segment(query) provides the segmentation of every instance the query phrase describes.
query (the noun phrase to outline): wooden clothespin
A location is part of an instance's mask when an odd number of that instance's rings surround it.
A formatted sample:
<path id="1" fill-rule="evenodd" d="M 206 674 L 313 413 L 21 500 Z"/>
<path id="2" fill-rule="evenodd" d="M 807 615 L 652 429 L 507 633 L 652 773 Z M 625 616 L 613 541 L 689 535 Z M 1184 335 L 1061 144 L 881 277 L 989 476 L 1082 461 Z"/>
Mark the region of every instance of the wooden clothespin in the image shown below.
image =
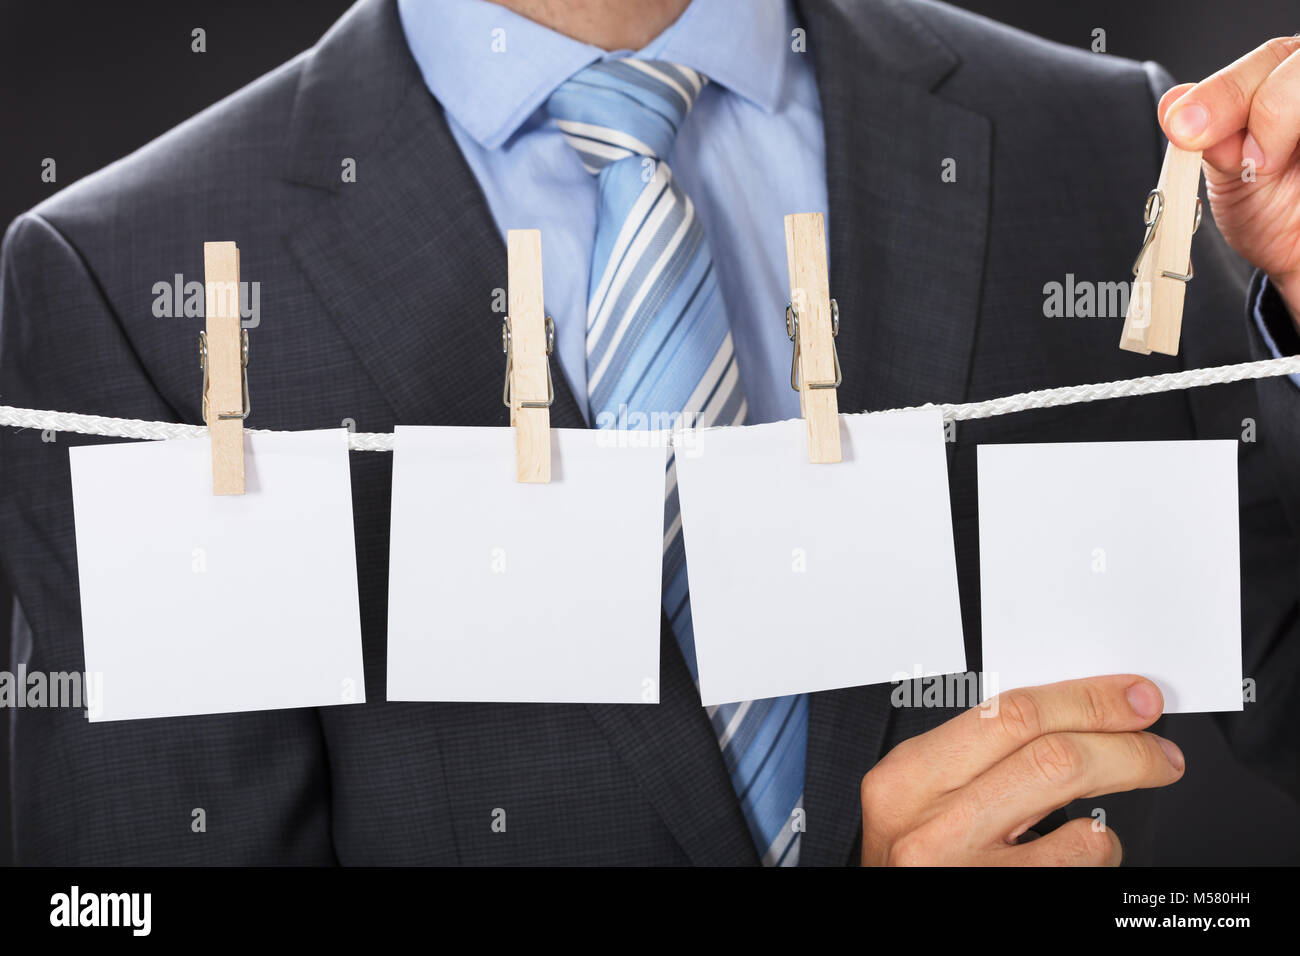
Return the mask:
<path id="1" fill-rule="evenodd" d="M 554 345 L 554 322 L 544 314 L 541 239 L 539 230 L 509 230 L 507 234 L 508 271 L 508 313 L 503 323 L 502 340 L 506 363 L 503 403 L 510 408 L 510 419 L 516 435 L 517 481 L 527 483 L 550 483 L 551 471 L 549 408 L 555 399 L 549 361 Z"/>
<path id="2" fill-rule="evenodd" d="M 822 213 L 789 214 L 784 218 L 790 297 L 786 312 L 787 333 L 793 345 L 791 385 L 800 395 L 801 412 L 807 423 L 809 459 L 813 463 L 835 463 L 841 461 L 841 451 L 836 390 L 843 378 L 834 341 L 839 329 L 838 304 L 829 296 L 827 255 Z"/>
<path id="3" fill-rule="evenodd" d="M 202 407 L 210 438 L 214 495 L 241 495 L 245 493 L 243 422 L 250 410 L 247 374 L 248 354 L 248 333 L 240 325 L 239 253 L 235 242 L 208 242 L 204 244 L 206 330 L 200 333 L 200 356 L 203 373 Z"/>
<path id="4" fill-rule="evenodd" d="M 1146 232 L 1133 268 L 1135 278 L 1119 345 L 1122 349 L 1148 354 L 1152 351 L 1175 356 L 1178 351 L 1186 284 L 1193 276 L 1190 253 L 1192 237 L 1199 227 L 1202 216 L 1202 205 L 1198 195 L 1202 155 L 1200 151 L 1188 152 L 1170 144 L 1166 152 L 1158 184 L 1148 195 L 1144 216 Z"/>

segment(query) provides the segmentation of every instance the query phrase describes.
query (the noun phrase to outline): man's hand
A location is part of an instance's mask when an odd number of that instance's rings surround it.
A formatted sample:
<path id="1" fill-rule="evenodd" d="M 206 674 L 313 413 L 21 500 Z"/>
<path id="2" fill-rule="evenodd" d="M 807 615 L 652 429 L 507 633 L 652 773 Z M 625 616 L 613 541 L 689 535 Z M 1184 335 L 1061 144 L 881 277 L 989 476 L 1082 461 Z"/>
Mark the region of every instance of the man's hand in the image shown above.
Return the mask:
<path id="1" fill-rule="evenodd" d="M 1077 798 L 1168 785 L 1183 776 L 1184 758 L 1177 745 L 1154 734 L 1141 732 L 1161 715 L 1164 699 L 1155 684 L 1134 675 L 1115 675 L 1012 690 L 892 749 L 861 781 L 863 817 L 862 865 L 1118 865 L 1122 854 L 1119 840 L 1109 828 L 1094 829 L 1092 818 L 1076 819 L 1032 842 L 1017 842 L 1036 821 Z"/>
<path id="2" fill-rule="evenodd" d="M 1186 150 L 1203 150 L 1207 186 L 1215 220 L 1226 240 L 1241 256 L 1265 272 L 1281 294 L 1300 328 L 1300 149 L 1300 37 L 1273 39 L 1200 83 L 1177 85 L 1163 96 L 1158 109 L 1161 125 L 1171 142 Z"/>

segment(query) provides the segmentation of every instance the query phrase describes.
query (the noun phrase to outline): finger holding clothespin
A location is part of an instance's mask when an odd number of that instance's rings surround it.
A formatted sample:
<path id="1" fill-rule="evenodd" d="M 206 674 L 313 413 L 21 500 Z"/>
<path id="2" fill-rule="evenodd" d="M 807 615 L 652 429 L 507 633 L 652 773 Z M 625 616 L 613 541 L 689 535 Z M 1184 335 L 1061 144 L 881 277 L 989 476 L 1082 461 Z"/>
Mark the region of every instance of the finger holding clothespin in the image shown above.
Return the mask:
<path id="1" fill-rule="evenodd" d="M 555 399 L 549 359 L 554 347 L 554 322 L 544 313 L 540 230 L 509 230 L 507 234 L 508 274 L 508 313 L 503 322 L 502 344 L 506 359 L 506 368 L 503 401 L 510 409 L 510 421 L 515 430 L 517 481 L 525 483 L 549 483 L 551 479 L 551 454 L 549 409 Z"/>
<path id="2" fill-rule="evenodd" d="M 1121 349 L 1147 354 L 1152 351 L 1174 356 L 1178 351 L 1186 286 L 1193 276 L 1190 245 L 1202 219 L 1202 205 L 1198 194 L 1201 171 L 1201 151 L 1186 151 L 1170 144 L 1166 152 L 1157 186 L 1148 195 L 1144 216 L 1146 229 L 1143 241 L 1133 268 L 1134 280 L 1120 342 Z"/>
<path id="3" fill-rule="evenodd" d="M 239 252 L 235 242 L 205 242 L 204 247 L 205 291 L 205 331 L 200 333 L 200 361 L 203 372 L 202 409 L 210 440 L 214 495 L 241 495 L 245 493 L 245 475 L 243 423 L 250 411 L 247 372 L 249 343 L 247 330 L 241 329 Z"/>
<path id="4" fill-rule="evenodd" d="M 839 429 L 837 392 L 842 376 L 834 339 L 838 334 L 839 322 L 838 305 L 829 295 L 827 257 L 823 215 L 819 213 L 789 214 L 784 217 L 790 297 L 786 312 L 787 333 L 793 348 L 791 385 L 800 395 L 801 412 L 807 423 L 809 459 L 813 463 L 836 463 L 842 460 Z"/>

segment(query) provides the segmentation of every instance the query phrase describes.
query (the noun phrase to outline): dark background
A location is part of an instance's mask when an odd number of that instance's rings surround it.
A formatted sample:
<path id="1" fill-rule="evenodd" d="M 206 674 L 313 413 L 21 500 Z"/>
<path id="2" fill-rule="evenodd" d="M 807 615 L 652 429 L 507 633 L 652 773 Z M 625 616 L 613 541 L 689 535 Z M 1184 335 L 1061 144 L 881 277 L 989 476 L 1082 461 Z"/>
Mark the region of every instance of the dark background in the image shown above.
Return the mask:
<path id="1" fill-rule="evenodd" d="M 5 224 L 61 187 L 115 160 L 313 44 L 350 3 L 340 0 L 290 3 L 285 0 L 136 0 L 130 3 L 0 0 L 0 222 Z M 1095 28 L 1105 29 L 1107 54 L 1161 61 L 1180 82 L 1199 80 L 1269 39 L 1300 31 L 1300 13 L 1294 0 L 1180 0 L 1107 0 L 1062 4 L 1031 0 L 961 0 L 960 6 L 1063 43 L 1090 49 Z M 1166 733 L 1183 747 L 1189 761 L 1186 776 L 1167 796 L 1157 846 L 1159 864 L 1300 864 L 1300 808 L 1281 793 L 1248 774 L 1232 756 L 1206 716 L 1186 715 L 1168 718 Z M 7 782 L 0 790 L 0 863 L 11 859 Z M 0 710 L 0 767 L 8 777 L 8 712 Z M 57 184 L 41 182 L 41 161 L 48 156 L 57 160 Z M 207 53 L 191 53 L 191 29 L 207 30 Z M 0 622 L 9 621 L 10 596 L 0 575 Z M 9 649 L 0 627 L 0 669 L 9 669 Z"/>

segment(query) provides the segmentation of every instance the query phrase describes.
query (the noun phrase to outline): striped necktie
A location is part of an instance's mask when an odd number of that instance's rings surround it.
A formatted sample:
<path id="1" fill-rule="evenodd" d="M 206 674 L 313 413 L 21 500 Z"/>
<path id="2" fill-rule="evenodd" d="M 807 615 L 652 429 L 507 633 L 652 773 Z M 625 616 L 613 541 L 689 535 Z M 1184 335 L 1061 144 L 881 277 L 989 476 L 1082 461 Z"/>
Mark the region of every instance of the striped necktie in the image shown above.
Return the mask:
<path id="1" fill-rule="evenodd" d="M 706 78 L 692 69 L 663 62 L 623 59 L 593 63 L 562 84 L 550 97 L 547 108 L 589 172 L 598 178 L 598 216 L 589 286 L 586 338 L 589 407 L 596 427 L 670 427 L 679 414 L 699 427 L 743 424 L 748 414 L 726 317 L 705 235 L 693 206 L 663 161 Z M 808 715 L 807 695 L 721 705 L 708 711 L 751 834 L 765 865 L 795 865 L 802 826 L 796 824 L 795 809 L 802 806 Z M 674 461 L 670 454 L 667 467 L 663 583 L 664 607 L 693 678 L 698 682 Z"/>

